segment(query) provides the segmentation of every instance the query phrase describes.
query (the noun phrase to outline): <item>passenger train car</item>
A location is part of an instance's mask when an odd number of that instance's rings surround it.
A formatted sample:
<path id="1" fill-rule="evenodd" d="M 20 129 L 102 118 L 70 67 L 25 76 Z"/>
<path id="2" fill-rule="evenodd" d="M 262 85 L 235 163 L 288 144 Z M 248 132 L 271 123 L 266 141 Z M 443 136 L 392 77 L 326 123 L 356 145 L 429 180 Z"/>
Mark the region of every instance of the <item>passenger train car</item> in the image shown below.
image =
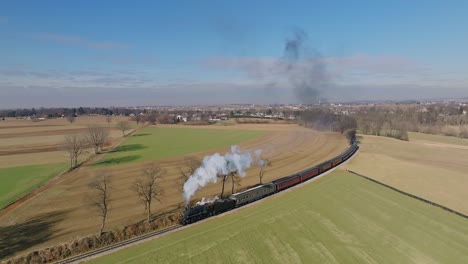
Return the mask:
<path id="1" fill-rule="evenodd" d="M 350 147 L 338 156 L 312 167 L 292 175 L 287 176 L 246 190 L 238 193 L 232 194 L 229 198 L 223 199 L 218 199 L 212 202 L 197 205 L 190 208 L 186 208 L 182 216 L 181 224 L 189 224 L 206 218 L 215 215 L 225 212 L 263 198 L 291 187 L 315 177 L 339 165 L 351 157 L 359 148 L 358 142 L 355 138 Z"/>

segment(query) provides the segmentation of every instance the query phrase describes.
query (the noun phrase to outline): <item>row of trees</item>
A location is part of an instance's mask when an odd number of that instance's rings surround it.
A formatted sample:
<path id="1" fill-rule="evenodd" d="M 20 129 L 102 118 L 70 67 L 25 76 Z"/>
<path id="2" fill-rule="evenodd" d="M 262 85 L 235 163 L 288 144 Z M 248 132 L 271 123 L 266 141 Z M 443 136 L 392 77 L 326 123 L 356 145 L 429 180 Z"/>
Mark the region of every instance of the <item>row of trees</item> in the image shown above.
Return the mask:
<path id="1" fill-rule="evenodd" d="M 93 146 L 95 154 L 99 153 L 99 152 L 107 142 L 109 135 L 108 131 L 104 128 L 96 125 L 92 125 L 88 126 L 87 133 L 82 135 L 71 135 L 65 136 L 65 140 L 64 142 L 65 148 L 68 153 L 70 160 L 70 168 L 72 169 L 78 166 L 79 162 L 79 158 L 82 154 L 87 153 L 86 149 Z"/>
<path id="2" fill-rule="evenodd" d="M 130 108 L 105 108 L 99 107 L 93 108 L 89 107 L 69 108 L 43 108 L 18 109 L 0 110 L 0 117 L 32 117 L 34 116 L 55 118 L 65 116 L 71 116 L 94 115 L 119 115 L 128 116 L 132 114 L 136 114 L 141 111 L 136 109 Z"/>
<path id="3" fill-rule="evenodd" d="M 160 179 L 167 172 L 158 165 L 154 164 L 149 167 L 144 169 L 139 177 L 138 176 L 130 187 L 130 188 L 137 196 L 139 201 L 144 205 L 147 216 L 147 222 L 151 222 L 151 207 L 154 201 L 160 201 L 160 199 L 163 194 L 162 189 L 159 183 Z M 108 175 L 103 175 L 98 177 L 88 185 L 92 192 L 89 203 L 90 207 L 94 209 L 101 217 L 101 227 L 98 235 L 102 235 L 110 208 L 112 200 L 111 199 L 111 195 L 114 190 L 112 186 L 112 178 Z"/>
<path id="4" fill-rule="evenodd" d="M 147 123 L 150 125 L 155 125 L 157 121 L 158 117 L 156 114 L 157 113 L 150 113 L 146 115 L 139 115 L 139 114 L 132 117 L 131 116 L 131 120 L 136 122 L 137 125 Z"/>
<path id="5" fill-rule="evenodd" d="M 117 191 L 114 187 L 112 176 L 107 174 L 101 174 L 89 183 L 89 194 L 87 197 L 87 202 L 91 210 L 95 211 L 101 218 L 101 223 L 98 235 L 81 238 L 68 243 L 62 244 L 32 252 L 26 255 L 16 257 L 7 261 L 7 263 L 48 263 L 115 243 L 176 223 L 179 221 L 179 214 L 166 214 L 153 220 L 151 208 L 155 201 L 160 201 L 163 195 L 163 191 L 161 188 L 161 178 L 167 172 L 156 164 L 145 168 L 129 187 L 136 195 L 136 200 L 143 205 L 147 216 L 145 221 L 136 223 L 129 225 L 122 229 L 115 229 L 105 232 L 104 231 L 107 219 L 112 209 L 112 201 L 113 194 Z M 201 165 L 201 161 L 195 157 L 189 157 L 184 162 L 184 166 L 180 167 L 180 183 L 184 183 L 195 171 Z M 258 164 L 260 168 L 259 178 L 261 183 L 265 172 L 265 168 L 271 165 L 270 161 L 261 159 L 265 161 Z M 237 173 L 232 173 L 223 176 L 235 183 Z M 232 187 L 232 192 L 234 192 L 234 187 Z"/>
<path id="6" fill-rule="evenodd" d="M 94 153 L 97 154 L 101 152 L 104 146 L 109 140 L 109 133 L 107 129 L 103 127 L 95 125 L 88 126 L 86 134 L 78 134 L 65 136 L 64 145 L 70 159 L 70 168 L 72 169 L 78 166 L 79 162 L 79 157 L 83 154 L 87 153 L 87 149 L 91 146 L 94 150 Z M 132 128 L 128 121 L 121 121 L 116 124 L 116 128 L 122 131 L 122 134 L 125 138 L 125 132 Z"/>
<path id="7" fill-rule="evenodd" d="M 364 134 L 387 136 L 404 140 L 408 140 L 407 131 L 410 131 L 459 137 L 468 138 L 468 117 L 467 113 L 468 107 L 455 104 L 435 104 L 431 105 L 405 106 L 382 106 L 362 107 L 353 109 L 353 115 L 358 121 L 359 130 Z"/>
<path id="8" fill-rule="evenodd" d="M 363 115 L 356 115 L 358 122 L 358 126 L 361 133 L 368 135 L 385 136 L 407 141 L 409 140 L 407 130 L 408 132 L 408 122 L 403 119 L 397 115 L 389 115 L 388 113 L 377 111 L 373 111 L 367 113 Z"/>

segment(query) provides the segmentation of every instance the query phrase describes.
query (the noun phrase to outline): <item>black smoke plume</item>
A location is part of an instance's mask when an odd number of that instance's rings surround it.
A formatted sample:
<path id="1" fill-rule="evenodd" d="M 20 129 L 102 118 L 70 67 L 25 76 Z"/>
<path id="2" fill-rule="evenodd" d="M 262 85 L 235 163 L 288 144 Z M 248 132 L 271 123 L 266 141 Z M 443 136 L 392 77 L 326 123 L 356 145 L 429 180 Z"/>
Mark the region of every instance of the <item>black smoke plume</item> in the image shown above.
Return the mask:
<path id="1" fill-rule="evenodd" d="M 301 103 L 308 104 L 317 104 L 321 99 L 320 97 L 323 91 L 330 87 L 330 81 L 326 71 L 326 62 L 318 52 L 307 50 L 305 43 L 308 38 L 307 33 L 300 29 L 298 29 L 293 32 L 293 37 L 286 40 L 283 57 L 281 58 L 280 63 L 283 66 L 284 72 L 292 86 L 295 94 Z"/>

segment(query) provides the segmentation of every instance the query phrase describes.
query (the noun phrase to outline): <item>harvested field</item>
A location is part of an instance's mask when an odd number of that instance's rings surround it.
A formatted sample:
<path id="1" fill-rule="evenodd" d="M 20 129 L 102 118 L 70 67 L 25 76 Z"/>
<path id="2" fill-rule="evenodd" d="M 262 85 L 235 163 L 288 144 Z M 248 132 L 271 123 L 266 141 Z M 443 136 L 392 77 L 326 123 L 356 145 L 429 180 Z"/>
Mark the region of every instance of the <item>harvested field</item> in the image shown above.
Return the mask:
<path id="1" fill-rule="evenodd" d="M 77 118 L 75 123 L 71 124 L 64 119 L 53 119 L 34 122 L 34 121 L 23 119 L 8 119 L 0 123 L 0 168 L 36 165 L 41 165 L 66 162 L 68 158 L 63 146 L 64 136 L 74 134 L 82 134 L 86 133 L 87 125 L 94 124 L 98 124 L 104 126 L 109 131 L 112 142 L 121 137 L 121 132 L 113 126 L 120 120 L 128 120 L 128 117 L 113 117 L 113 123 L 108 124 L 103 116 L 83 116 Z"/>
<path id="2" fill-rule="evenodd" d="M 109 214 L 107 228 L 121 227 L 145 218 L 144 211 L 144 206 L 138 203 L 136 195 L 129 188 L 137 176 L 141 174 L 143 169 L 150 165 L 151 161 L 124 164 L 122 165 L 96 167 L 91 165 L 83 166 L 71 173 L 67 174 L 43 192 L 4 214 L 0 213 L 0 221 L 3 226 L 14 226 L 39 216 L 50 215 L 60 213 L 63 219 L 54 223 L 49 229 L 51 236 L 21 251 L 44 247 L 97 232 L 99 228 L 99 217 L 86 206 L 86 198 L 90 193 L 87 185 L 98 175 L 107 174 L 111 176 L 113 189 L 111 210 Z M 244 132 L 243 131 L 262 131 L 257 138 L 245 141 L 240 144 L 242 149 L 256 150 L 260 148 L 264 150 L 264 157 L 271 159 L 273 166 L 266 169 L 264 181 L 272 180 L 305 168 L 334 156 L 346 149 L 348 141 L 342 136 L 335 133 L 321 133 L 295 125 L 276 125 L 272 124 L 258 125 L 245 124 L 229 126 L 210 126 L 209 129 Z M 155 203 L 152 211 L 156 213 L 177 208 L 182 204 L 181 185 L 177 180 L 179 176 L 179 167 L 183 165 L 185 156 L 162 159 L 157 163 L 168 171 L 162 179 L 161 185 L 164 190 L 164 196 L 160 203 Z M 199 199 L 205 196 L 211 196 L 218 195 L 221 189 L 220 183 L 208 185 L 193 198 Z M 242 180 L 240 188 L 258 183 L 258 168 L 251 168 Z M 226 153 L 229 149 L 229 145 L 209 150 L 201 150 L 192 154 L 200 158 L 215 152 Z M 206 130 L 206 126 L 190 126 L 187 131 Z M 182 126 L 160 126 L 172 128 Z"/>
<path id="3" fill-rule="evenodd" d="M 413 132 L 408 132 L 409 137 L 411 141 L 417 141 L 434 143 L 435 142 L 447 144 L 457 145 L 464 146 L 468 146 L 468 139 L 461 138 L 449 136 L 436 135 L 428 134 Z"/>
<path id="4" fill-rule="evenodd" d="M 466 187 L 468 183 L 468 148 L 464 145 L 456 145 L 452 138 L 438 136 L 410 134 L 410 142 L 406 142 L 388 138 L 372 136 L 363 136 L 361 142 L 361 148 L 357 158 L 353 159 L 349 165 L 349 169 L 372 178 L 401 190 L 418 196 L 468 215 L 468 193 Z"/>
<path id="5" fill-rule="evenodd" d="M 468 257 L 468 227 L 466 219 L 429 205 L 348 173 L 341 171 L 326 176 L 316 181 L 288 192 L 270 198 L 260 203 L 229 214 L 212 218 L 206 221 L 148 242 L 143 243 L 91 261 L 91 263 L 464 263 Z"/>

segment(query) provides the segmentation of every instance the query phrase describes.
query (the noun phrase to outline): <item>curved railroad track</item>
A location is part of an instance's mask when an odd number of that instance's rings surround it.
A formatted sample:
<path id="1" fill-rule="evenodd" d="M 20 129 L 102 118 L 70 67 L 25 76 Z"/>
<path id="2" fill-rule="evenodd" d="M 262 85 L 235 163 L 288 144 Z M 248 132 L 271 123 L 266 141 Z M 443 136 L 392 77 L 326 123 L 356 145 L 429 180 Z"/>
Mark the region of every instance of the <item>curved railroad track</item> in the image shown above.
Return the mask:
<path id="1" fill-rule="evenodd" d="M 185 227 L 182 225 L 177 224 L 172 226 L 149 233 L 139 236 L 111 245 L 94 250 L 90 251 L 86 253 L 74 256 L 61 260 L 54 262 L 58 264 L 79 263 L 107 254 L 117 251 L 121 249 L 135 245 L 157 237 L 167 233 Z M 314 177 L 315 178 L 319 178 L 324 175 L 327 174 L 335 169 L 340 166 L 347 163 L 358 151 L 358 147 L 347 159 Z M 243 206 L 224 212 L 227 213 L 231 213 L 246 206 Z M 265 197 L 249 204 L 247 206 L 254 204 L 269 197 Z M 211 218 L 209 217 L 194 224 L 198 224 L 207 220 Z M 294 188 L 302 185 L 302 183 L 292 187 Z M 311 179 L 305 182 L 310 182 L 315 179 Z M 334 158 L 333 159 L 326 162 L 331 162 Z M 270 197 L 275 195 L 273 193 Z"/>
<path id="2" fill-rule="evenodd" d="M 149 233 L 136 237 L 126 240 L 104 247 L 82 254 L 73 256 L 53 263 L 62 264 L 75 263 L 79 263 L 88 260 L 97 256 L 103 253 L 106 253 L 110 251 L 115 251 L 124 248 L 151 238 L 153 238 L 166 233 L 180 228 L 183 225 L 175 225 L 165 228 Z"/>

